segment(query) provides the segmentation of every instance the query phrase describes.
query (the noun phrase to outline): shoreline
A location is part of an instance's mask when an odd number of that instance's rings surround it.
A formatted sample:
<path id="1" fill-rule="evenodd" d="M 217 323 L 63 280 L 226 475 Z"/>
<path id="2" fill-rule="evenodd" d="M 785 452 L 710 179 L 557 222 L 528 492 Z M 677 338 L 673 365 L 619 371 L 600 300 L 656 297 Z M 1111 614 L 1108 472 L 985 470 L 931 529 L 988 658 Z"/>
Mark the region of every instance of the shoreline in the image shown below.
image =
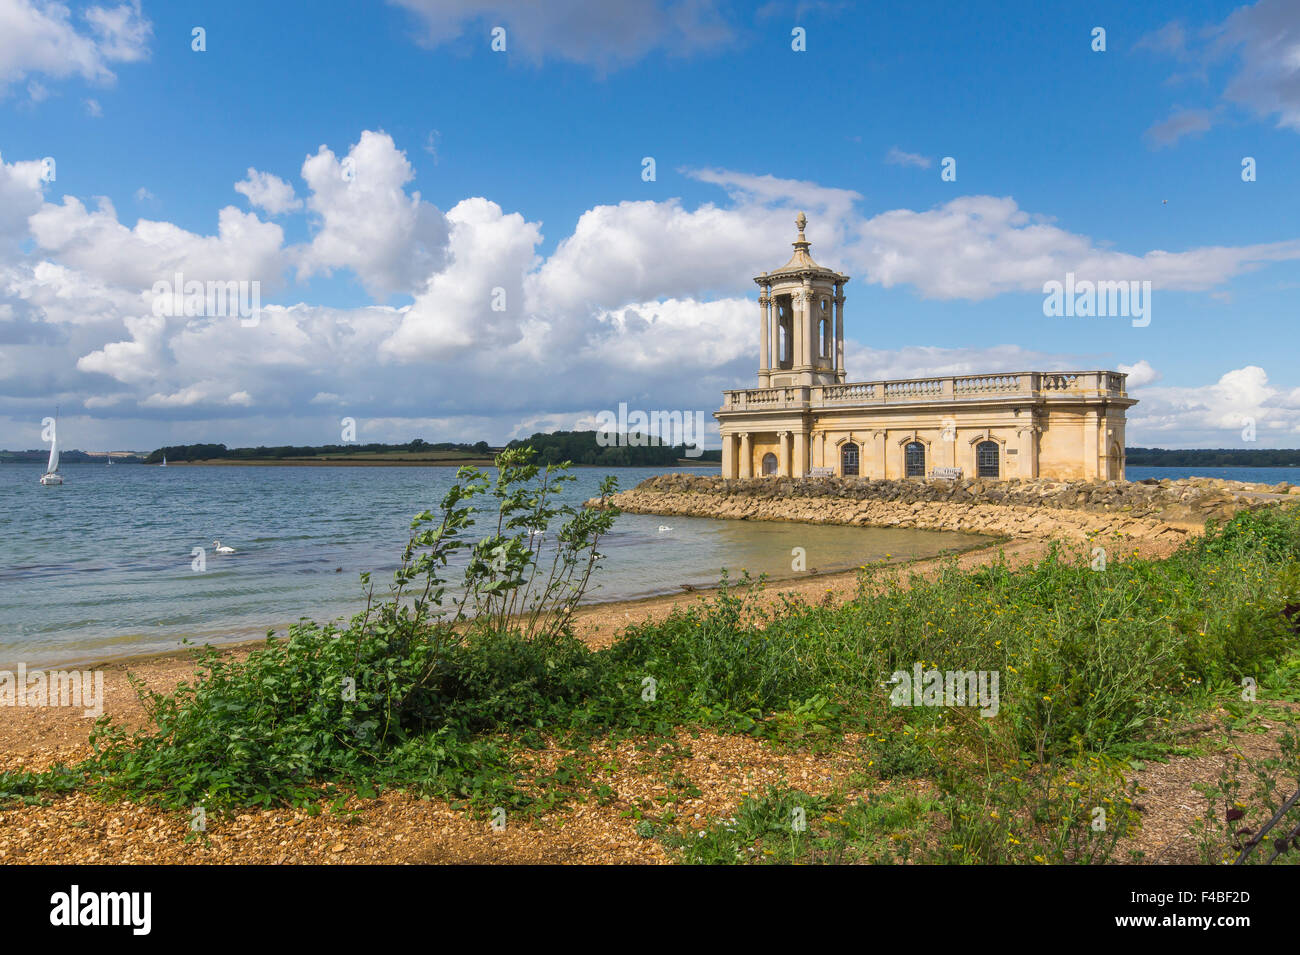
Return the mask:
<path id="1" fill-rule="evenodd" d="M 615 495 L 611 503 L 630 513 L 691 517 L 954 532 L 969 536 L 969 546 L 942 549 L 937 555 L 899 558 L 876 563 L 886 567 L 918 566 L 1010 545 L 1061 539 L 1074 542 L 1121 539 L 1165 549 L 1203 530 L 1206 518 L 1224 518 L 1244 506 L 1294 500 L 1299 488 L 1287 486 L 1291 494 L 1267 493 L 1261 486 L 1229 485 L 1221 479 L 1194 479 L 1151 483 L 985 482 L 863 482 L 834 479 L 725 480 L 710 474 L 680 473 L 655 475 Z M 59 660 L 34 666 L 26 660 L 0 661 L 0 668 L 12 669 L 20 663 L 34 670 L 92 669 L 190 658 L 195 649 L 209 647 L 225 652 L 264 644 L 269 630 L 282 639 L 295 620 L 268 625 L 223 627 L 199 637 L 184 634 L 149 640 L 155 648 L 123 647 L 122 652 L 72 651 Z M 673 607 L 717 590 L 718 582 L 663 593 L 595 600 L 576 609 L 574 630 L 587 621 L 646 618 L 658 607 Z M 773 592 L 809 592 L 819 586 L 836 593 L 859 572 L 852 568 L 797 572 L 766 578 L 764 587 Z M 596 626 L 591 636 L 599 647 L 613 641 L 607 626 Z M 353 613 L 346 610 L 317 622 L 348 621 Z M 234 466 L 272 465 L 268 462 L 243 462 Z M 331 466 L 334 462 L 311 462 L 315 466 Z M 201 462 L 175 466 L 204 466 Z"/>
<path id="2" fill-rule="evenodd" d="M 222 653 L 247 650 L 267 643 L 266 630 L 275 630 L 277 639 L 285 638 L 289 624 L 259 628 L 257 637 L 233 635 L 231 639 L 196 639 L 187 647 L 118 654 L 108 656 L 92 655 L 36 666 L 20 661 L 0 662 L 0 670 L 12 669 L 22 662 L 30 672 L 42 671 L 120 669 L 134 663 L 177 663 L 191 660 L 195 653 L 210 648 Z M 645 610 L 650 613 L 661 607 L 671 607 L 703 598 L 721 589 L 721 583 L 691 587 L 690 591 L 668 592 L 635 597 L 596 601 L 579 605 L 574 615 L 575 631 L 578 636 L 578 623 L 596 618 Z M 855 583 L 862 565 L 855 567 L 824 571 L 793 573 L 779 577 L 766 577 L 763 584 L 764 592 L 796 592 L 809 589 L 818 580 L 835 584 Z M 871 563 L 874 568 L 900 568 L 975 554 L 1012 543 L 1011 539 L 998 537 L 974 543 L 956 550 L 948 548 L 938 554 L 919 557 L 903 557 Z M 612 638 L 598 645 L 605 646 L 613 642 Z M 989 537 L 972 533 L 970 537 Z"/>
<path id="3" fill-rule="evenodd" d="M 841 789 L 854 793 L 895 791 L 890 781 L 862 787 L 861 736 L 849 734 L 827 752 L 815 747 L 789 750 L 755 737 L 679 727 L 671 733 L 682 754 L 671 779 L 665 777 L 661 739 L 606 740 L 600 743 L 601 779 L 611 788 L 613 801 L 578 801 L 521 821 L 499 834 L 456 801 L 395 788 L 372 799 L 348 796 L 349 817 L 278 805 L 211 817 L 205 840 L 193 841 L 187 815 L 118 796 L 107 801 L 86 791 L 57 795 L 38 804 L 6 806 L 0 814 L 0 865 L 60 862 L 108 864 L 459 863 L 516 862 L 644 863 L 674 861 L 660 841 L 645 838 L 629 812 L 644 803 L 673 801 L 686 818 L 726 818 L 749 793 L 790 783 L 818 793 Z M 59 763 L 71 766 L 93 755 L 89 737 L 96 721 L 67 706 L 7 710 L 0 724 L 0 771 L 41 772 Z M 109 662 L 103 669 L 103 711 L 128 733 L 152 725 L 137 690 L 167 694 L 197 675 L 192 649 Z M 934 576 L 953 564 L 962 571 L 1002 562 L 1013 570 L 1043 558 L 1055 542 L 1042 538 L 996 541 L 953 555 L 882 562 L 866 592 Z M 574 619 L 574 632 L 593 650 L 613 644 L 627 628 L 709 600 L 712 589 L 583 607 Z M 774 581 L 746 599 L 747 611 L 760 618 L 781 613 L 790 595 L 809 604 L 839 605 L 862 592 L 857 569 Z M 1211 779 L 1217 760 L 1208 758 L 1196 763 L 1181 762 L 1173 784 L 1160 781 L 1158 767 L 1145 802 L 1161 809 L 1162 818 L 1136 838 L 1165 858 L 1164 816 L 1182 826 L 1181 806 L 1189 802 L 1184 779 Z M 567 757 L 580 758 L 556 741 L 546 740 L 528 755 L 537 761 L 535 779 Z M 1176 548 L 1173 540 L 1132 540 L 1123 556 L 1166 557 Z M 218 647 L 222 660 L 245 658 L 252 645 Z M 1271 740 L 1251 738 L 1258 750 L 1277 747 Z M 679 778 L 697 787 L 683 794 Z"/>
<path id="4" fill-rule="evenodd" d="M 920 566 L 991 549 L 1059 539 L 1074 542 L 1120 539 L 1165 550 L 1202 531 L 1207 518 L 1223 519 L 1242 507 L 1295 500 L 1300 487 L 1288 487 L 1290 494 L 1210 478 L 1142 483 L 1038 482 L 863 482 L 832 479 L 725 480 L 712 474 L 670 473 L 651 477 L 615 495 L 611 503 L 630 513 L 760 522 L 797 523 L 954 532 L 970 536 L 971 545 L 925 557 L 902 557 L 877 564 L 888 567 Z M 33 669 L 92 669 L 189 658 L 196 648 L 210 647 L 222 652 L 262 645 L 269 630 L 282 638 L 293 620 L 267 626 L 239 627 L 199 637 L 178 634 L 162 643 L 192 641 L 190 645 L 102 654 L 89 650 Z M 692 586 L 689 590 L 592 601 L 577 608 L 574 624 L 590 620 L 645 617 L 659 607 L 673 607 L 717 590 L 719 583 Z M 858 569 L 846 568 L 767 577 L 764 586 L 771 592 L 810 592 L 818 581 L 835 593 L 857 577 Z M 607 645 L 613 638 L 598 626 L 595 645 Z M 348 621 L 352 613 L 344 612 L 317 622 Z M 275 466 L 268 462 L 242 462 L 242 466 Z M 0 659 L 0 669 L 18 665 Z M 332 466 L 333 462 L 312 462 L 316 466 Z M 199 462 L 175 466 L 206 466 Z M 410 461 L 397 466 L 420 466 Z"/>
<path id="5" fill-rule="evenodd" d="M 95 721 L 69 707 L 6 707 L 0 726 L 0 770 L 44 770 L 59 762 L 70 763 L 91 756 L 89 737 Z M 103 713 L 130 730 L 148 725 L 147 713 L 138 696 L 136 682 L 147 692 L 173 693 L 179 684 L 195 680 L 199 654 L 207 644 L 196 644 L 189 648 L 107 659 L 87 667 L 103 674 Z M 573 633 L 594 651 L 613 645 L 630 626 L 661 620 L 676 610 L 704 603 L 719 591 L 711 589 L 585 606 L 574 614 Z M 953 555 L 901 560 L 876 565 L 875 588 L 898 582 L 906 585 L 913 576 L 929 579 L 951 564 L 964 571 L 1004 561 L 1011 570 L 1042 558 L 1056 542 L 1046 539 L 997 541 Z M 746 604 L 756 613 L 778 613 L 790 596 L 810 603 L 843 604 L 860 593 L 858 568 L 834 573 L 820 573 L 768 583 L 747 597 Z M 1163 559 L 1177 548 L 1170 540 L 1133 540 L 1125 556 Z M 212 646 L 222 660 L 240 660 L 266 641 L 261 639 Z"/>
<path id="6" fill-rule="evenodd" d="M 106 659 L 77 668 L 104 673 L 103 711 L 118 722 L 134 728 L 146 724 L 147 717 L 132 681 L 137 681 L 148 691 L 172 693 L 179 683 L 195 679 L 199 653 L 210 645 L 223 660 L 240 659 L 265 642 L 265 638 L 224 644 L 199 644 L 181 649 Z M 47 768 L 56 762 L 79 759 L 90 755 L 89 734 L 94 721 L 71 709 L 17 707 L 4 710 L 5 720 L 0 723 L 0 770 Z M 719 591 L 711 588 L 687 592 L 583 606 L 574 614 L 573 633 L 594 651 L 610 647 L 628 627 L 661 619 L 675 610 L 707 600 Z M 1045 541 L 998 541 L 954 555 L 900 560 L 881 565 L 881 580 L 937 573 L 949 560 L 968 568 L 1006 559 L 1012 567 L 1041 557 L 1051 544 Z M 848 601 L 858 592 L 859 569 L 822 573 L 767 583 L 748 600 L 753 608 L 778 610 L 788 595 L 812 601 Z"/>
<path id="7" fill-rule="evenodd" d="M 495 468 L 495 460 L 489 457 L 451 460 L 358 460 L 336 459 L 324 460 L 302 459 L 263 460 L 208 459 L 197 461 L 169 461 L 165 467 L 218 467 L 222 466 L 245 467 L 452 467 L 470 466 L 481 468 Z M 679 461 L 672 464 L 658 465 L 618 465 L 570 463 L 569 469 L 628 470 L 660 470 L 670 468 L 719 470 L 721 466 L 714 462 L 701 464 Z M 102 462 L 68 462 L 64 468 L 105 467 Z M 143 462 L 120 463 L 124 466 L 147 468 L 161 467 L 161 464 L 147 464 Z M 31 462 L 4 462 L 36 469 L 44 466 Z"/>

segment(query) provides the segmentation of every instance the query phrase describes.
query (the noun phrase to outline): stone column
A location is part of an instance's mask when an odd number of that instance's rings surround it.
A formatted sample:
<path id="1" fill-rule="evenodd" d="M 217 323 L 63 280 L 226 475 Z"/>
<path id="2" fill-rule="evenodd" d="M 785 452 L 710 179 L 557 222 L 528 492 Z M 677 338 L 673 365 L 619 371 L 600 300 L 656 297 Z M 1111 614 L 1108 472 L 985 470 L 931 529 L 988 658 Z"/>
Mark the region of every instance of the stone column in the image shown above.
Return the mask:
<path id="1" fill-rule="evenodd" d="M 1098 414 L 1095 409 L 1090 408 L 1085 412 L 1084 429 L 1084 445 L 1083 452 L 1084 478 L 1090 480 L 1098 478 L 1099 469 L 1099 425 Z"/>
<path id="2" fill-rule="evenodd" d="M 726 432 L 722 436 L 722 478 L 729 479 L 736 477 L 735 460 L 735 435 Z"/>
<path id="3" fill-rule="evenodd" d="M 768 356 L 767 367 L 774 371 L 781 366 L 781 306 L 775 295 L 768 292 L 767 322 L 768 340 L 768 347 L 772 351 Z"/>
<path id="4" fill-rule="evenodd" d="M 804 431 L 800 430 L 793 433 L 794 447 L 792 477 L 807 477 L 808 434 Z"/>
<path id="5" fill-rule="evenodd" d="M 817 331 L 814 306 L 814 294 L 811 287 L 811 279 L 805 275 L 802 295 L 803 309 L 803 347 L 804 351 L 803 364 L 810 368 L 814 367 L 818 349 L 816 341 Z"/>
<path id="6" fill-rule="evenodd" d="M 943 461 L 941 466 L 952 467 L 957 467 L 958 445 L 958 430 L 955 418 L 948 416 L 941 423 L 940 442 L 941 450 L 936 457 Z"/>
<path id="7" fill-rule="evenodd" d="M 790 323 L 790 333 L 788 340 L 789 355 L 792 370 L 798 367 L 801 351 L 799 329 L 801 305 L 799 291 L 793 291 L 789 297 Z"/>
<path id="8" fill-rule="evenodd" d="M 771 323 L 769 311 L 770 305 L 770 299 L 767 293 L 767 288 L 763 287 L 760 292 L 759 300 L 760 314 L 760 350 L 759 373 L 758 378 L 760 387 L 768 387 L 770 380 L 770 349 L 769 338 Z"/>
<path id="9" fill-rule="evenodd" d="M 739 478 L 746 479 L 752 478 L 752 451 L 750 434 L 747 432 L 743 432 L 739 435 L 740 443 Z"/>
<path id="10" fill-rule="evenodd" d="M 779 302 L 776 296 L 769 293 L 769 321 L 770 343 L 769 369 L 774 370 L 779 369 L 781 360 L 780 347 L 780 309 Z"/>
<path id="11" fill-rule="evenodd" d="M 1032 425 L 1018 429 L 1018 467 L 1017 476 L 1023 479 L 1035 479 L 1038 475 L 1038 428 Z"/>
<path id="12" fill-rule="evenodd" d="M 843 309 L 845 298 L 843 291 L 843 282 L 835 284 L 835 293 L 834 304 L 835 308 L 834 325 L 834 366 L 836 374 L 836 381 L 841 382 L 845 380 L 844 355 L 844 326 Z"/>
<path id="13" fill-rule="evenodd" d="M 788 449 L 788 438 L 789 432 L 785 431 L 777 431 L 778 445 L 778 465 L 777 472 L 779 476 L 790 477 L 790 457 Z"/>
<path id="14" fill-rule="evenodd" d="M 1125 480 L 1126 457 L 1125 421 L 1122 417 L 1113 422 L 1114 432 L 1112 438 L 1118 446 L 1119 451 L 1118 468 L 1117 472 L 1113 477 L 1118 480 Z M 1106 449 L 1109 450 L 1109 442 Z"/>
<path id="15" fill-rule="evenodd" d="M 870 437 L 871 457 L 871 469 L 869 473 L 865 468 L 865 464 L 860 463 L 860 472 L 874 479 L 886 479 L 889 475 L 889 469 L 886 455 L 887 451 L 886 433 L 883 429 L 872 433 Z M 863 442 L 864 452 L 867 444 Z"/>

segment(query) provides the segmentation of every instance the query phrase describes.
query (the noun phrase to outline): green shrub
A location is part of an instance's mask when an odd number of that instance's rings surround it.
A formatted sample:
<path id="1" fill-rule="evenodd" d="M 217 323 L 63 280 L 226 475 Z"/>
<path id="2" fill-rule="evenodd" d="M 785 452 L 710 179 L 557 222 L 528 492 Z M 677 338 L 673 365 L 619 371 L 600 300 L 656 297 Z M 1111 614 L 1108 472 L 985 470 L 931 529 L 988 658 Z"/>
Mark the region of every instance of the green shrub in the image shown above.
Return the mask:
<path id="1" fill-rule="evenodd" d="M 167 694 L 140 690 L 153 728 L 129 735 L 106 718 L 96 728 L 97 767 L 108 787 L 171 806 L 267 805 L 318 799 L 321 784 L 345 782 L 370 792 L 377 785 L 400 785 L 465 794 L 482 791 L 484 779 L 504 772 L 507 755 L 480 733 L 541 725 L 594 691 L 590 652 L 571 636 L 569 621 L 599 556 L 596 547 L 617 512 L 552 506 L 553 490 L 566 479 L 562 468 L 537 469 L 527 448 L 499 455 L 495 482 L 473 468 L 461 468 L 437 515 L 427 510 L 413 519 L 411 536 L 388 596 L 377 601 L 366 573 L 367 607 L 345 627 L 302 622 L 237 662 L 208 651 L 196 679 Z M 462 536 L 475 522 L 472 500 L 487 493 L 497 500 L 495 533 L 472 545 Z M 449 596 L 442 572 L 452 556 L 463 549 L 470 555 L 458 593 Z M 556 517 L 562 518 L 553 555 L 543 555 L 542 535 Z M 612 479 L 607 479 L 601 494 L 612 493 Z"/>
<path id="2" fill-rule="evenodd" d="M 1272 561 L 1300 561 L 1300 511 L 1293 507 L 1268 507 L 1240 512 L 1224 524 L 1213 520 L 1207 524 L 1206 533 L 1194 544 L 1194 549 L 1204 554 L 1218 557 L 1248 554 L 1262 554 Z"/>

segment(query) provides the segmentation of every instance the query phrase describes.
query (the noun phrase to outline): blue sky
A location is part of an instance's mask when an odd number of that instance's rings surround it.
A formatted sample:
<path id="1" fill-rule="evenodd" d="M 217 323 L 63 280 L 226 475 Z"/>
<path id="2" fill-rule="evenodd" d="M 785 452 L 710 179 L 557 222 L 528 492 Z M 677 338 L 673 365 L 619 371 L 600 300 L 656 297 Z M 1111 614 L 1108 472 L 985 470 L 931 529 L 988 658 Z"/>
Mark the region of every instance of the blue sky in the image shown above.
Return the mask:
<path id="1" fill-rule="evenodd" d="M 795 210 L 807 210 L 814 258 L 851 274 L 846 310 L 851 380 L 987 371 L 1107 367 L 1131 372 L 1130 445 L 1300 447 L 1300 383 L 1293 335 L 1300 272 L 1300 4 L 1002 3 L 995 11 L 957 4 L 626 2 L 184 3 L 90 4 L 0 0 L 0 447 L 38 447 L 41 419 L 60 405 L 65 444 L 97 450 L 216 440 L 232 444 L 338 442 L 341 416 L 356 418 L 360 440 L 500 440 L 538 430 L 589 426 L 604 408 L 714 410 L 722 388 L 752 384 L 757 358 L 754 274 L 788 259 Z M 1066 275 L 1153 282 L 1152 321 L 1044 317 L 1042 284 Z M 225 316 L 155 316 L 150 288 L 178 272 L 201 281 L 258 281 L 266 307 L 255 328 Z M 506 52 L 490 49 L 492 28 L 505 28 Z M 940 179 L 943 157 L 956 159 L 956 181 Z M 1242 158 L 1256 160 L 1257 180 L 1242 182 Z M 642 180 L 644 156 L 656 159 L 656 181 Z M 493 310 L 491 290 L 504 288 L 508 308 Z M 1241 441 L 1246 419 L 1257 422 L 1255 444 Z M 793 28 L 806 31 L 806 51 L 792 50 Z M 43 158 L 55 159 L 54 181 L 40 179 Z M 206 51 L 192 50 L 194 27 L 205 30 Z M 1105 52 L 1094 51 L 1093 28 L 1105 29 Z"/>

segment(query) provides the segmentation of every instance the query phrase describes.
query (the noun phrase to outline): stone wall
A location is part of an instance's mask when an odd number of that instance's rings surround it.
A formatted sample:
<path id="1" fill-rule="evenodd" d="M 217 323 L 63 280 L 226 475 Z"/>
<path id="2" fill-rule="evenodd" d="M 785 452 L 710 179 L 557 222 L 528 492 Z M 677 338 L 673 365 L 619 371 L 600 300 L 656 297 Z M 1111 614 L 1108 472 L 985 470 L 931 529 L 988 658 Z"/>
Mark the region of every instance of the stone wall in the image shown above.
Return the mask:
<path id="1" fill-rule="evenodd" d="M 612 503 L 629 512 L 718 518 L 880 526 L 960 531 L 1017 538 L 1062 537 L 1072 539 L 1119 534 L 1135 538 L 1173 540 L 1201 531 L 1207 518 L 1225 519 L 1245 506 L 1264 506 L 1286 491 L 1300 492 L 1287 486 L 1267 487 L 1267 499 L 1253 485 L 1207 479 L 1142 483 L 1118 482 L 880 480 L 876 481 L 833 478 L 779 479 L 724 479 L 713 476 L 674 474 L 653 477 L 616 496 Z"/>

